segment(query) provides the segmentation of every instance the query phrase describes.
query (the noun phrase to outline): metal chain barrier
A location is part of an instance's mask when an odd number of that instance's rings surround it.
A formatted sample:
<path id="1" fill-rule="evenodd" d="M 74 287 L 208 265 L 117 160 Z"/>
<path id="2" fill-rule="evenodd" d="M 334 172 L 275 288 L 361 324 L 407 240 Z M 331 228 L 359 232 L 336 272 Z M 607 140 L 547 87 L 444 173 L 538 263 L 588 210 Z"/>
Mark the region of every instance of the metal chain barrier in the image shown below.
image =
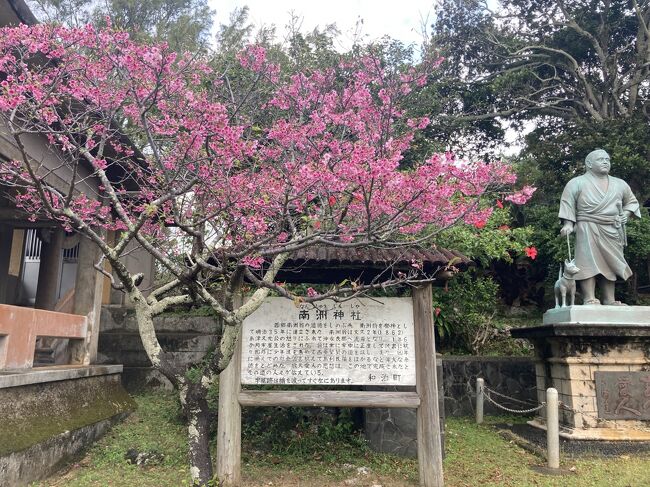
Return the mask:
<path id="1" fill-rule="evenodd" d="M 541 410 L 547 403 L 543 402 L 539 405 L 533 408 L 525 410 L 517 410 L 508 408 L 498 403 L 493 399 L 491 398 L 489 393 L 485 393 L 485 398 L 495 406 L 501 409 L 510 413 L 519 414 L 529 414 Z M 514 399 L 507 396 L 502 396 L 509 399 Z M 490 392 L 495 392 L 485 388 L 485 389 Z"/>
<path id="2" fill-rule="evenodd" d="M 522 400 L 512 397 L 506 395 L 498 392 L 487 387 L 488 386 L 483 386 L 485 390 L 495 395 L 509 400 L 513 402 L 515 402 L 526 405 L 532 405 L 536 404 L 531 401 L 526 400 Z"/>
<path id="3" fill-rule="evenodd" d="M 534 407 L 523 410 L 518 410 L 506 407 L 500 404 L 493 399 L 490 394 L 493 394 L 517 403 L 526 404 L 531 404 L 531 401 L 525 401 L 502 394 L 486 387 L 483 378 L 477 378 L 476 383 L 476 420 L 477 424 L 483 423 L 483 403 L 485 398 L 496 407 L 507 412 L 515 414 L 528 414 L 536 412 L 546 407 L 547 459 L 549 469 L 557 471 L 560 467 L 559 428 L 559 408 L 558 393 L 556 389 L 552 388 L 547 389 L 546 394 L 546 401 Z"/>

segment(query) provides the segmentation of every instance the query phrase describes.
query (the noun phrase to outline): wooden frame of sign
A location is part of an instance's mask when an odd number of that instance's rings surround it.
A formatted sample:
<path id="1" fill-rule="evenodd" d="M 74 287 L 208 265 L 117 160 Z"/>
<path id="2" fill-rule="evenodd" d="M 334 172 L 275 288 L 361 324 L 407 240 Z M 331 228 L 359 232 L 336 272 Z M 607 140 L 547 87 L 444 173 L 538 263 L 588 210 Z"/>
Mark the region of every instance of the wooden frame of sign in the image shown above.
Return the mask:
<path id="1" fill-rule="evenodd" d="M 441 436 L 440 432 L 432 302 L 431 284 L 413 288 L 412 298 L 414 327 L 415 364 L 415 380 L 416 392 L 352 391 L 335 390 L 311 391 L 249 391 L 241 389 L 241 338 L 230 366 L 220 374 L 216 472 L 222 486 L 239 487 L 241 483 L 241 406 L 258 406 L 350 407 L 417 408 L 417 438 L 420 487 L 443 487 Z"/>

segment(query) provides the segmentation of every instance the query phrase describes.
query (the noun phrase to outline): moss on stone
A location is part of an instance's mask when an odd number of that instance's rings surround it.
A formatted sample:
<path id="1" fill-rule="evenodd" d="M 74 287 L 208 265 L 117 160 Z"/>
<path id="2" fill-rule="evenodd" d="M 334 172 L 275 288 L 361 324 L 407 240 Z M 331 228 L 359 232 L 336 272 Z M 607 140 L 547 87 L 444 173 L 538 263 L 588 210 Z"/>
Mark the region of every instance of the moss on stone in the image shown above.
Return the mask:
<path id="1" fill-rule="evenodd" d="M 72 431 L 135 409 L 136 404 L 115 378 L 103 376 L 17 387 L 0 390 L 0 432 L 0 456 L 24 450 L 49 438 L 68 431 Z"/>

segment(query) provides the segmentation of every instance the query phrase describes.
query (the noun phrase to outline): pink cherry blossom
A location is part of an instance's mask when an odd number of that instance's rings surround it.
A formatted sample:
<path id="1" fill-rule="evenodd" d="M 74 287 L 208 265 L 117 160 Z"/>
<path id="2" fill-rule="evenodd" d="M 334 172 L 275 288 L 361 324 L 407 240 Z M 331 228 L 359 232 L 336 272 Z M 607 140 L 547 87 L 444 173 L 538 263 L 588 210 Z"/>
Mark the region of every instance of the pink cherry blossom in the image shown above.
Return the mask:
<path id="1" fill-rule="evenodd" d="M 263 46 L 250 45 L 237 56 L 243 70 L 242 78 L 225 83 L 201 56 L 174 53 L 164 44 L 137 44 L 126 33 L 89 26 L 73 29 L 45 24 L 0 29 L 0 68 L 5 75 L 0 85 L 0 115 L 18 138 L 37 131 L 59 156 L 62 171 L 74 178 L 71 192 L 40 178 L 33 160 L 0 161 L 1 180 L 15 188 L 15 203 L 29 213 L 55 220 L 67 228 L 88 232 L 92 228 L 125 231 L 172 272 L 186 272 L 186 264 L 176 256 L 197 251 L 187 262 L 211 262 L 211 272 L 230 273 L 234 261 L 261 272 L 263 263 L 279 253 L 314 244 L 359 245 L 392 245 L 408 236 L 421 238 L 461 221 L 481 228 L 493 210 L 484 206 L 498 196 L 521 205 L 534 194 L 530 186 L 514 192 L 515 173 L 507 163 L 459 159 L 450 153 L 435 154 L 404 169 L 403 160 L 417 134 L 430 124 L 429 118 L 405 119 L 404 100 L 417 95 L 432 74 L 438 60 L 426 60 L 402 74 L 391 72 L 372 56 L 342 58 L 337 66 L 279 77 L 279 67 L 270 62 Z M 229 91 L 253 94 L 254 106 L 240 107 Z"/>
<path id="2" fill-rule="evenodd" d="M 525 204 L 532 196 L 536 189 L 535 187 L 528 186 L 524 186 L 522 189 L 510 195 L 506 196 L 506 200 L 519 205 Z"/>

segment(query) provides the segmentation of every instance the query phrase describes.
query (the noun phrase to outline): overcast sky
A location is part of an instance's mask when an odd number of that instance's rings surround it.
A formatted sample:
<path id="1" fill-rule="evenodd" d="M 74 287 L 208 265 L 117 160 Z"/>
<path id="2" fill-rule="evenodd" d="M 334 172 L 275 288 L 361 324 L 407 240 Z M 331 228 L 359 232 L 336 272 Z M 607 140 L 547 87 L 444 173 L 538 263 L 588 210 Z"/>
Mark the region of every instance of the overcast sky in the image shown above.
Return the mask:
<path id="1" fill-rule="evenodd" d="M 229 0 L 209 0 L 210 7 L 216 12 L 215 25 L 227 23 L 231 12 L 236 8 L 248 5 L 250 12 L 250 19 L 256 26 L 275 24 L 280 35 L 284 32 L 284 27 L 288 24 L 291 10 L 303 19 L 303 31 L 311 31 L 315 27 L 335 23 L 342 34 L 341 38 L 344 43 L 351 43 L 354 36 L 355 26 L 360 18 L 363 22 L 361 29 L 367 40 L 374 40 L 386 35 L 407 43 L 421 44 L 422 36 L 422 25 L 430 25 L 433 14 L 433 0 L 282 0 L 249 0 L 245 1 Z M 350 46 L 341 45 L 342 50 Z"/>

